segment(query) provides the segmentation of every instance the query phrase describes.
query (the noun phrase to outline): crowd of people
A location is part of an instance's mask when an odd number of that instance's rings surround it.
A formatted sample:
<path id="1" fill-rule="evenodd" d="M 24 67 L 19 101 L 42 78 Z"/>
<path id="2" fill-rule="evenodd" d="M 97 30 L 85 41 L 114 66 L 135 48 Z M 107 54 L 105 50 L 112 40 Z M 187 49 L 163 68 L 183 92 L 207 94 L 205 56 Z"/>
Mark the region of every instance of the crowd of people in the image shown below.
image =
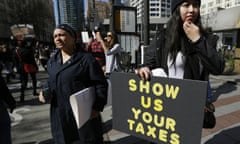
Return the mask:
<path id="1" fill-rule="evenodd" d="M 28 78 L 30 74 L 32 82 L 32 96 L 38 96 L 37 89 L 37 74 L 39 66 L 42 64 L 42 67 L 45 68 L 46 62 L 43 62 L 42 57 L 43 54 L 40 51 L 48 49 L 49 53 L 45 53 L 46 60 L 47 62 L 51 51 L 47 45 L 39 47 L 35 46 L 33 40 L 18 39 L 10 42 L 2 41 L 0 43 L 0 88 L 1 92 L 0 99 L 0 111 L 1 115 L 0 124 L 0 143 L 11 144 L 11 121 L 8 112 L 12 113 L 16 107 L 18 102 L 20 104 L 25 104 L 25 92 L 28 86 Z M 7 85 L 12 82 L 19 82 L 21 85 L 19 98 L 13 96 Z M 30 65 L 35 69 L 31 71 L 26 67 Z"/>
<path id="2" fill-rule="evenodd" d="M 49 45 L 38 44 L 40 43 L 38 42 L 37 41 L 35 46 L 34 44 L 35 42 L 32 40 L 20 39 L 16 39 L 16 40 L 9 42 L 11 43 L 5 42 L 1 42 L 0 49 L 0 69 L 1 75 L 3 75 L 7 83 L 9 83 L 14 79 L 19 79 L 21 83 L 21 87 L 20 102 L 24 103 L 24 91 L 26 90 L 28 82 L 28 75 L 30 75 L 32 80 L 33 93 L 34 97 L 38 95 L 37 90 L 37 81 L 36 74 L 40 65 L 46 70 L 46 64 L 50 56 L 52 50 Z M 26 64 L 30 64 L 34 66 L 35 67 L 35 71 L 26 71 Z"/>
<path id="3" fill-rule="evenodd" d="M 56 49 L 52 52 L 51 46 L 42 44 L 39 41 L 34 44 L 24 40 L 18 40 L 15 46 L 9 47 L 1 46 L 1 71 L 5 68 L 8 72 L 6 76 L 6 80 L 1 79 L 1 89 L 5 89 L 4 98 L 1 94 L 0 106 L 2 106 L 2 101 L 7 101 L 10 112 L 16 107 L 16 103 L 3 81 L 9 82 L 15 75 L 15 67 L 21 83 L 20 102 L 24 103 L 24 96 L 28 81 L 28 75 L 32 77 L 33 95 L 38 95 L 40 101 L 44 103 L 49 102 L 50 106 L 51 130 L 54 142 L 58 144 L 67 144 L 72 143 L 81 144 L 85 143 L 94 144 L 103 144 L 103 131 L 100 113 L 104 108 L 107 102 L 108 90 L 108 79 L 113 71 L 121 71 L 118 62 L 117 57 L 118 53 L 122 51 L 117 35 L 112 31 L 108 31 L 105 38 L 100 29 L 95 29 L 89 33 L 89 42 L 82 44 L 77 43 L 77 35 L 74 29 L 67 24 L 58 24 L 53 31 L 53 38 Z M 152 70 L 156 68 L 161 68 L 169 78 L 188 79 L 208 81 L 210 74 L 221 74 L 224 69 L 224 60 L 216 50 L 216 46 L 217 38 L 205 31 L 201 24 L 200 11 L 201 0 L 172 0 L 172 15 L 167 24 L 166 31 L 156 36 L 156 40 L 153 40 L 146 55 L 146 59 L 143 65 L 134 72 L 144 80 L 150 80 Z M 93 104 L 90 119 L 79 129 L 77 126 L 70 103 L 68 99 L 72 94 L 92 86 L 95 88 L 95 100 Z M 40 64 L 48 74 L 48 79 L 37 93 L 37 74 Z M 9 119 L 5 112 L 7 124 L 4 128 L 10 133 Z M 26 70 L 27 65 L 33 66 L 32 70 Z M 2 134 L 3 123 L 0 118 L 1 134 Z M 0 143 L 4 142 L 2 137 L 0 134 Z M 5 137 L 9 142 L 10 135 Z M 161 46 L 161 48 L 157 50 L 156 45 Z"/>

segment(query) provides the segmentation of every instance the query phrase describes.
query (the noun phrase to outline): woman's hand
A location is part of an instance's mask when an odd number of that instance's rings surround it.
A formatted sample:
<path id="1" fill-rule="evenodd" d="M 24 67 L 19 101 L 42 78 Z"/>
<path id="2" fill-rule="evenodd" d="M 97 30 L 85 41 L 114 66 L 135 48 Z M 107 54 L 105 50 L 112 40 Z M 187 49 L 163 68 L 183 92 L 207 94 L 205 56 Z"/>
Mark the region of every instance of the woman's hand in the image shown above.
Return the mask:
<path id="1" fill-rule="evenodd" d="M 135 70 L 135 74 L 139 75 L 142 80 L 150 80 L 150 76 L 151 72 L 149 68 L 150 67 L 143 67 Z"/>
<path id="2" fill-rule="evenodd" d="M 96 32 L 95 36 L 96 34 L 96 40 L 99 41 L 103 41 L 103 39 L 100 32 Z"/>
<path id="3" fill-rule="evenodd" d="M 46 103 L 45 97 L 43 95 L 43 91 L 40 91 L 39 94 L 39 101 L 43 103 Z"/>
<path id="4" fill-rule="evenodd" d="M 192 22 L 190 21 L 185 21 L 183 24 L 183 28 L 185 33 L 189 40 L 193 41 L 191 42 L 196 42 L 201 37 L 199 27 Z"/>

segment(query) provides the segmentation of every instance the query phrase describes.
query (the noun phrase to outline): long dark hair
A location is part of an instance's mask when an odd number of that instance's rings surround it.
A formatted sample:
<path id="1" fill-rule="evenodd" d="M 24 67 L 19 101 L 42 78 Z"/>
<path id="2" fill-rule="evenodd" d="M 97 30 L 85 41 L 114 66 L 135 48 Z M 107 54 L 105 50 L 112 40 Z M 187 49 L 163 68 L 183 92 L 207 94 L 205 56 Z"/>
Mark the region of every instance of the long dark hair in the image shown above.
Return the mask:
<path id="1" fill-rule="evenodd" d="M 116 33 L 112 32 L 108 32 L 111 33 L 112 37 L 111 41 L 108 43 L 107 44 L 107 45 L 110 49 L 114 47 L 113 46 L 117 43 L 119 43 L 118 37 Z"/>
<path id="2" fill-rule="evenodd" d="M 165 42 L 165 46 L 167 54 L 167 55 L 170 54 L 170 58 L 173 60 L 172 63 L 173 64 L 175 63 L 177 54 L 182 48 L 182 44 L 186 49 L 182 52 L 187 51 L 188 46 L 187 48 L 186 44 L 188 41 L 186 34 L 184 32 L 183 27 L 183 23 L 181 19 L 180 12 L 180 4 L 173 13 L 167 24 Z M 194 23 L 200 28 L 200 33 L 203 34 L 205 33 L 202 26 L 201 21 L 200 12 L 199 15 L 197 19 Z M 167 56 L 164 58 L 167 59 Z M 183 45 L 182 43 L 183 41 Z"/>

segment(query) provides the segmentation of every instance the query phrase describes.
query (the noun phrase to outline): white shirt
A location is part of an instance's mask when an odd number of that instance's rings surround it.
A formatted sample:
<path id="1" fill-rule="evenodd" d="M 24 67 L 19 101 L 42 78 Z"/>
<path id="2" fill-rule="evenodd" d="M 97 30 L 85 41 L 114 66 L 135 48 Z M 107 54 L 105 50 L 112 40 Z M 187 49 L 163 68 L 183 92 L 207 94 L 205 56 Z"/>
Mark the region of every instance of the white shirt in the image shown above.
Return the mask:
<path id="1" fill-rule="evenodd" d="M 106 53 L 105 51 L 106 61 L 106 73 L 110 73 L 115 70 L 118 70 L 119 69 L 117 64 L 116 55 L 118 53 L 121 51 L 121 48 L 119 44 L 116 44 L 112 47 L 114 48 L 109 49 Z"/>
<path id="2" fill-rule="evenodd" d="M 168 67 L 168 77 L 173 78 L 183 79 L 184 73 L 185 60 L 186 60 L 185 56 L 183 56 L 182 52 L 178 52 L 177 54 L 175 63 L 173 65 L 172 62 L 174 60 L 170 59 L 170 55 L 168 55 L 168 59 L 167 63 Z"/>

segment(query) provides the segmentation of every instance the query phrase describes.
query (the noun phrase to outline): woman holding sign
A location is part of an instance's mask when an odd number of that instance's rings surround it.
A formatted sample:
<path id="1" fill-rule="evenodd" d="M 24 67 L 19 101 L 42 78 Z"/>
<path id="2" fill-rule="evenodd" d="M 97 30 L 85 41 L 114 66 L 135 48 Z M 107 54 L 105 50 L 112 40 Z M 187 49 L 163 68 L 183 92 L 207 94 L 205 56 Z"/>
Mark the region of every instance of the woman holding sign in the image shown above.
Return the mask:
<path id="1" fill-rule="evenodd" d="M 59 144 L 86 144 L 84 143 L 93 144 L 103 144 L 103 134 L 101 118 L 100 113 L 103 109 L 107 101 L 107 82 L 105 78 L 104 74 L 100 66 L 96 60 L 91 54 L 84 52 L 82 48 L 76 44 L 76 33 L 73 28 L 66 24 L 58 24 L 54 30 L 53 35 L 54 42 L 58 50 L 49 60 L 47 66 L 49 77 L 45 87 L 48 89 L 49 97 L 51 105 L 50 113 L 51 117 L 51 129 L 54 143 Z M 79 128 L 77 126 L 71 106 L 70 101 L 70 96 L 75 93 L 92 86 L 95 88 L 95 99 L 92 106 L 90 119 Z M 39 99 L 41 102 L 45 102 L 46 90 L 40 92 Z"/>
<path id="2" fill-rule="evenodd" d="M 225 63 L 223 58 L 217 53 L 216 48 L 216 36 L 210 34 L 205 31 L 201 25 L 200 8 L 201 0 L 171 0 L 172 12 L 172 17 L 169 19 L 165 33 L 160 34 L 156 35 L 156 39 L 151 43 L 150 48 L 151 49 L 146 55 L 146 60 L 144 66 L 136 70 L 135 73 L 139 75 L 143 80 L 150 80 L 151 74 L 156 75 L 160 75 L 161 70 L 155 68 L 162 68 L 168 77 L 172 78 L 187 79 L 200 80 L 204 81 L 208 81 L 209 74 L 220 74 L 223 72 Z"/>

